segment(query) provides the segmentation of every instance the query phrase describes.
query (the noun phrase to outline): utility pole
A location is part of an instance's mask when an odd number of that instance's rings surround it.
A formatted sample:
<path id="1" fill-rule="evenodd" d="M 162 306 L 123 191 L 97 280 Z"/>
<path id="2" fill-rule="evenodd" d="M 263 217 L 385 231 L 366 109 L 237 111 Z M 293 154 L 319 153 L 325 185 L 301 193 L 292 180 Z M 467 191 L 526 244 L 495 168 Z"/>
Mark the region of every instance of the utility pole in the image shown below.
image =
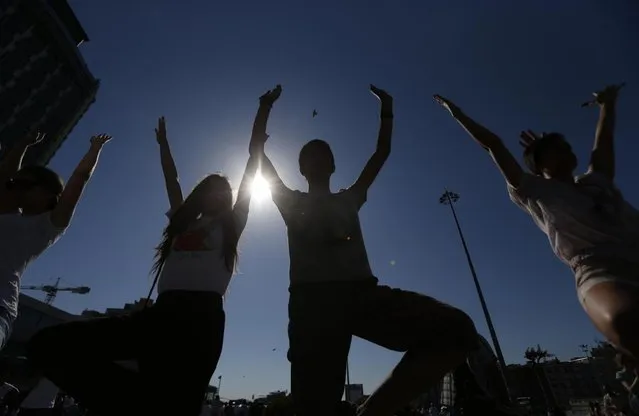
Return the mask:
<path id="1" fill-rule="evenodd" d="M 217 394 L 221 399 L 221 387 L 222 379 L 222 375 L 218 376 L 218 385 Z"/>
<path id="2" fill-rule="evenodd" d="M 458 232 L 467 260 L 468 264 L 475 286 L 477 293 L 485 318 L 496 353 L 499 362 L 501 375 L 510 399 L 510 391 L 508 387 L 508 383 L 506 373 L 506 366 L 504 358 L 492 320 L 476 273 L 459 221 L 454 208 L 454 204 L 461 198 L 458 194 L 446 190 L 439 200 L 440 204 L 449 206 L 455 222 Z"/>
<path id="3" fill-rule="evenodd" d="M 350 374 L 349 365 L 349 361 L 347 358 L 346 369 L 346 381 L 345 400 L 348 402 L 350 402 Z"/>

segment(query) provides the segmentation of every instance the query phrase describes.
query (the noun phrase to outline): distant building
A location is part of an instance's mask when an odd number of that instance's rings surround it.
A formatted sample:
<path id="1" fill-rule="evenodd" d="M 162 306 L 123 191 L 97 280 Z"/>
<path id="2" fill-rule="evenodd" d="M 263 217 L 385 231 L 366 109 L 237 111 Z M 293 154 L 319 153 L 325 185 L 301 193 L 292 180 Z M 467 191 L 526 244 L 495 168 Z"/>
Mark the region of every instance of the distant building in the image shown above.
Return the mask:
<path id="1" fill-rule="evenodd" d="M 550 406 L 558 406 L 566 411 L 584 407 L 584 403 L 600 402 L 603 396 L 602 385 L 607 384 L 619 391 L 623 391 L 615 378 L 615 364 L 611 357 L 583 357 L 565 361 L 554 360 L 538 364 L 536 370 L 530 365 L 508 365 L 508 374 L 511 392 L 514 397 L 525 399 L 527 403 L 534 412 L 546 410 L 546 400 Z"/>
<path id="2" fill-rule="evenodd" d="M 99 84 L 87 67 L 78 49 L 81 43 L 87 41 L 88 37 L 66 0 L 0 0 L 0 145 L 0 159 L 29 130 L 36 129 L 47 134 L 46 138 L 39 144 L 31 148 L 23 160 L 25 164 L 47 164 L 95 99 Z"/>
<path id="3" fill-rule="evenodd" d="M 130 313 L 144 309 L 147 306 L 153 305 L 153 299 L 142 298 L 132 303 L 126 303 L 123 308 L 107 308 L 105 312 L 101 312 L 93 310 L 84 310 L 81 315 L 82 317 L 87 318 L 91 318 L 109 316 L 120 316 L 130 314 Z"/>

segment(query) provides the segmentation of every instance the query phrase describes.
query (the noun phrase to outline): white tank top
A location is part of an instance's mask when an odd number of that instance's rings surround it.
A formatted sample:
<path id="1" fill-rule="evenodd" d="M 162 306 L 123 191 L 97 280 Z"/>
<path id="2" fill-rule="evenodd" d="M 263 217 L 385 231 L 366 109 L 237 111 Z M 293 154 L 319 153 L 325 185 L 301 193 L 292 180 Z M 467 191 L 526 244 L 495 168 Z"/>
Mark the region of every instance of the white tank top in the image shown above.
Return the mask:
<path id="1" fill-rule="evenodd" d="M 168 291 L 177 290 L 214 292 L 223 296 L 228 287 L 234 271 L 227 268 L 223 252 L 223 232 L 222 221 L 218 218 L 202 216 L 193 222 L 187 231 L 175 237 L 173 241 L 171 251 L 165 262 L 161 271 L 158 283 L 158 294 Z M 236 209 L 233 213 L 233 217 L 239 238 L 246 224 L 248 213 Z M 167 216 L 171 215 L 170 211 Z"/>

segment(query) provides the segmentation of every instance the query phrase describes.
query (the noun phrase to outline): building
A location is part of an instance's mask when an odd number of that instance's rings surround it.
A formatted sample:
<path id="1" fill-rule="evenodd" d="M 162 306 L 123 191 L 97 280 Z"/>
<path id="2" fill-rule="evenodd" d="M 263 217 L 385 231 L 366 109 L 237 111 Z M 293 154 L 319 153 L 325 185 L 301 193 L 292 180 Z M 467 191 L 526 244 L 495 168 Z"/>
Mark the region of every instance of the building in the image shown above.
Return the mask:
<path id="1" fill-rule="evenodd" d="M 602 386 L 606 384 L 618 391 L 624 391 L 615 378 L 615 364 L 613 359 L 609 357 L 582 357 L 564 361 L 554 360 L 540 363 L 535 367 L 529 364 L 525 365 L 508 365 L 508 372 L 511 394 L 520 402 L 525 401 L 528 408 L 535 414 L 544 413 L 547 407 L 557 406 L 576 415 L 585 412 L 589 403 L 601 402 L 603 395 Z"/>
<path id="2" fill-rule="evenodd" d="M 0 123 L 0 159 L 26 132 L 35 129 L 47 134 L 44 140 L 30 149 L 24 160 L 25 164 L 47 164 L 73 128 L 94 101 L 99 85 L 87 67 L 78 49 L 81 43 L 88 41 L 88 37 L 66 0 L 0 0 Z"/>
<path id="3" fill-rule="evenodd" d="M 93 310 L 84 310 L 81 315 L 84 318 L 90 318 L 110 316 L 119 316 L 126 315 L 130 313 L 144 309 L 145 307 L 153 305 L 153 299 L 141 298 L 133 303 L 126 303 L 123 308 L 107 308 L 105 312 L 101 312 Z"/>

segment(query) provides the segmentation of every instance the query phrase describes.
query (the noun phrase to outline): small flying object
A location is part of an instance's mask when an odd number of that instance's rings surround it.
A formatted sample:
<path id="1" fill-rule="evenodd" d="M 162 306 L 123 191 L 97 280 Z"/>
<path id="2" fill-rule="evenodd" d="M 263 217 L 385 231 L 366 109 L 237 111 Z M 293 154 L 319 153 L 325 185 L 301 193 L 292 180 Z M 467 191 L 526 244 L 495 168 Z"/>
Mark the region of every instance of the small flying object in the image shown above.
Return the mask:
<path id="1" fill-rule="evenodd" d="M 318 114 L 317 110 L 314 109 L 312 115 L 313 118 L 317 116 Z"/>

